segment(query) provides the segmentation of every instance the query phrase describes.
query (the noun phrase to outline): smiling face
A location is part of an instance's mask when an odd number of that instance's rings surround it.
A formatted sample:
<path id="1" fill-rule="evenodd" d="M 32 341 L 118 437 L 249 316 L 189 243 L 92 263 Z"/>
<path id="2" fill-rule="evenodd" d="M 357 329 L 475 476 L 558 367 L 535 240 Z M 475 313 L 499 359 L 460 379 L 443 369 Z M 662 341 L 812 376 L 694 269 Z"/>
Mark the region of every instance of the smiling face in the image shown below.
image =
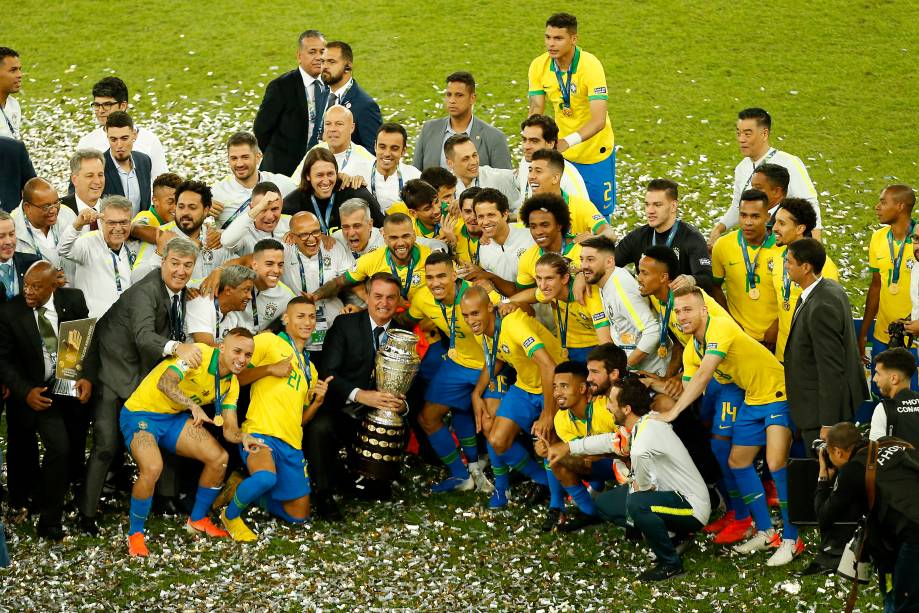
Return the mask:
<path id="1" fill-rule="evenodd" d="M 535 275 L 536 283 L 538 288 L 548 300 L 566 300 L 568 297 L 568 285 L 570 278 L 569 274 L 562 275 L 554 266 L 548 264 L 536 265 Z"/>
<path id="2" fill-rule="evenodd" d="M 228 371 L 236 376 L 245 369 L 251 361 L 252 356 L 254 352 L 254 342 L 252 338 L 236 335 L 230 335 L 223 340 L 219 347 L 220 352 L 218 360 L 222 370 Z"/>
<path id="3" fill-rule="evenodd" d="M 30 201 L 23 201 L 26 206 L 24 208 L 29 222 L 35 227 L 44 230 L 56 224 L 61 204 L 59 198 L 58 193 L 49 185 L 44 185 L 34 190 Z"/>
<path id="4" fill-rule="evenodd" d="M 12 219 L 0 220 L 0 262 L 5 262 L 11 259 L 15 253 L 15 249 L 17 243 L 15 231 L 15 225 Z"/>
<path id="5" fill-rule="evenodd" d="M 481 234 L 481 230 L 478 225 L 472 198 L 467 198 L 461 202 L 460 207 L 461 214 L 467 231 L 469 233 L 476 236 Z"/>
<path id="6" fill-rule="evenodd" d="M 175 220 L 176 224 L 183 232 L 186 236 L 195 237 L 199 230 L 209 210 L 207 207 L 204 207 L 201 195 L 192 191 L 183 191 L 177 198 L 175 213 Z"/>
<path id="7" fill-rule="evenodd" d="M 430 265 L 425 267 L 425 275 L 426 283 L 434 298 L 440 302 L 451 303 L 455 300 L 455 285 L 457 278 L 456 272 L 452 262 L 443 262 Z"/>
<path id="8" fill-rule="evenodd" d="M 269 203 L 267 206 L 254 220 L 256 228 L 261 231 L 271 233 L 275 230 L 281 218 L 282 213 L 283 201 L 279 193 L 275 192 L 266 192 L 265 197 Z"/>
<path id="9" fill-rule="evenodd" d="M 252 179 L 257 172 L 258 166 L 263 156 L 247 144 L 234 145 L 229 147 L 227 152 L 228 162 L 234 175 L 237 180 L 244 183 Z"/>
<path id="10" fill-rule="evenodd" d="M 398 306 L 400 297 L 400 290 L 398 286 L 385 280 L 377 280 L 372 282 L 367 293 L 367 310 L 377 324 L 384 325 L 390 321 L 394 315 Z"/>
<path id="11" fill-rule="evenodd" d="M 23 286 L 22 291 L 25 302 L 29 308 L 34 309 L 46 304 L 53 294 L 55 287 L 56 273 L 53 267 L 46 263 L 38 263 L 29 269 L 23 277 Z"/>
<path id="12" fill-rule="evenodd" d="M 428 228 L 432 228 L 441 222 L 442 213 L 439 201 L 435 198 L 432 202 L 421 204 L 413 212 L 415 217 Z"/>
<path id="13" fill-rule="evenodd" d="M 776 245 L 781 246 L 788 245 L 803 237 L 805 226 L 797 223 L 793 216 L 788 211 L 783 208 L 779 208 L 776 213 L 775 219 L 775 223 L 773 227 L 773 232 L 776 238 Z"/>
<path id="14" fill-rule="evenodd" d="M 392 174 L 397 168 L 405 149 L 405 143 L 402 134 L 398 132 L 379 132 L 375 146 L 375 151 L 378 170 L 387 175 Z"/>
<path id="15" fill-rule="evenodd" d="M 221 305 L 221 309 L 226 313 L 245 310 L 249 304 L 254 286 L 254 282 L 250 279 L 242 282 L 236 287 L 225 287 L 220 293 L 218 297 Z"/>
<path id="16" fill-rule="evenodd" d="M 155 207 L 156 211 L 163 223 L 168 223 L 174 219 L 176 202 L 175 194 L 176 190 L 170 186 L 162 185 L 153 190 L 152 199 L 153 206 Z"/>
<path id="17" fill-rule="evenodd" d="M 351 250 L 356 253 L 363 251 L 369 242 L 372 230 L 372 226 L 365 211 L 359 210 L 346 215 L 340 215 L 340 220 L 342 233 Z"/>
<path id="18" fill-rule="evenodd" d="M 613 255 L 607 254 L 590 247 L 582 247 L 581 254 L 581 269 L 584 273 L 585 279 L 588 283 L 593 285 L 598 283 L 606 273 L 615 267 L 615 260 Z"/>
<path id="19" fill-rule="evenodd" d="M 308 342 L 316 326 L 316 304 L 304 303 L 299 303 L 288 304 L 286 311 L 282 316 L 282 321 L 288 335 L 293 341 Z"/>
<path id="20" fill-rule="evenodd" d="M 102 196 L 105 186 L 104 164 L 102 160 L 94 159 L 83 159 L 80 163 L 80 169 L 70 177 L 74 186 L 75 194 L 83 202 L 89 204 L 93 204 Z"/>
<path id="21" fill-rule="evenodd" d="M 416 237 L 412 223 L 408 222 L 392 223 L 385 224 L 382 231 L 385 242 L 395 260 L 400 264 L 407 264 L 410 259 L 412 249 L 415 243 Z"/>
<path id="22" fill-rule="evenodd" d="M 301 212 L 294 217 L 291 222 L 290 229 L 291 234 L 301 253 L 308 257 L 313 257 L 319 252 L 320 248 L 321 233 L 319 220 L 315 215 L 305 212 Z"/>
<path id="23" fill-rule="evenodd" d="M 101 222 L 100 227 L 106 244 L 112 249 L 116 250 L 120 249 L 129 236 L 131 228 L 131 210 L 122 209 L 111 206 L 107 206 L 101 216 Z"/>
<path id="24" fill-rule="evenodd" d="M 317 198 L 324 199 L 330 198 L 334 189 L 337 179 L 337 171 L 335 166 L 332 162 L 322 161 L 318 161 L 311 166 L 307 179 L 312 187 Z"/>
<path id="25" fill-rule="evenodd" d="M 351 144 L 352 134 L 355 128 L 352 114 L 349 110 L 341 106 L 334 106 L 325 113 L 324 120 L 323 140 L 327 142 L 330 148 L 333 153 L 340 153 L 346 150 Z"/>
<path id="26" fill-rule="evenodd" d="M 551 143 L 545 140 L 542 127 L 537 125 L 532 126 L 527 126 L 522 129 L 521 135 L 524 158 L 527 162 L 531 161 L 533 153 L 539 150 L 550 148 L 554 148 L 555 143 Z"/>
<path id="27" fill-rule="evenodd" d="M 265 249 L 254 254 L 251 266 L 257 276 L 256 285 L 262 289 L 276 287 L 280 279 L 283 270 L 284 256 L 284 251 L 281 249 Z"/>
<path id="28" fill-rule="evenodd" d="M 195 265 L 196 258 L 190 255 L 182 255 L 171 250 L 164 258 L 161 265 L 161 275 L 167 287 L 173 292 L 178 293 L 185 287 L 192 276 Z"/>
<path id="29" fill-rule="evenodd" d="M 454 146 L 451 157 L 447 159 L 448 168 L 459 178 L 467 184 L 473 179 L 478 176 L 479 168 L 479 156 L 475 145 L 472 141 L 467 141 Z"/>
<path id="30" fill-rule="evenodd" d="M 577 406 L 581 402 L 584 397 L 587 387 L 584 380 L 577 376 L 571 373 L 556 373 L 553 378 L 553 396 L 559 409 L 562 410 L 567 410 Z"/>
<path id="31" fill-rule="evenodd" d="M 529 213 L 528 226 L 533 239 L 539 247 L 545 250 L 561 240 L 561 232 L 562 228 L 556 221 L 555 217 L 550 212 L 541 210 L 535 210 Z"/>
<path id="32" fill-rule="evenodd" d="M 480 202 L 475 205 L 475 211 L 477 223 L 480 228 L 484 237 L 491 239 L 507 230 L 509 212 L 500 212 L 496 204 L 489 202 Z"/>
<path id="33" fill-rule="evenodd" d="M 808 274 L 811 270 L 811 266 L 806 266 L 796 260 L 793 253 L 789 250 L 786 255 L 784 267 L 789 279 L 800 286 L 805 281 Z"/>
<path id="34" fill-rule="evenodd" d="M 603 361 L 595 360 L 587 360 L 587 366 L 588 372 L 587 385 L 593 397 L 599 397 L 607 394 L 611 386 L 611 378 L 610 374 L 607 370 Z"/>
<path id="35" fill-rule="evenodd" d="M 461 302 L 461 312 L 464 319 L 474 334 L 479 335 L 483 335 L 493 328 L 494 322 L 494 311 L 490 302 L 486 299 L 476 292 L 466 292 Z"/>
<path id="36" fill-rule="evenodd" d="M 303 70 L 309 75 L 314 78 L 318 78 L 322 70 L 322 57 L 326 47 L 326 43 L 323 38 L 315 37 L 312 37 L 303 39 L 298 49 L 297 57 L 298 63 Z"/>
<path id="37" fill-rule="evenodd" d="M 556 171 L 550 167 L 547 160 L 536 160 L 530 163 L 528 177 L 528 181 L 533 194 L 553 193 L 558 193 L 560 190 L 561 175 Z"/>
<path id="38" fill-rule="evenodd" d="M 687 334 L 694 335 L 704 329 L 708 316 L 708 312 L 703 300 L 694 294 L 689 294 L 682 296 L 676 297 L 674 301 L 673 315 L 675 316 L 683 333 Z"/>

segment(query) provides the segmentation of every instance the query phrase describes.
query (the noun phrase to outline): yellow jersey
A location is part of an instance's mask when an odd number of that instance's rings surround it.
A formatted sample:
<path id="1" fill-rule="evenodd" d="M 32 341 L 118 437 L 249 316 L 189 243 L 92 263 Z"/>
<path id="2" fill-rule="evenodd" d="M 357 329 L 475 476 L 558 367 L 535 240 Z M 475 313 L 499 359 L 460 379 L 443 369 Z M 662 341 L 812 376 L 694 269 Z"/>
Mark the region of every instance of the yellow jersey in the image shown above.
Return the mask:
<path id="1" fill-rule="evenodd" d="M 143 225 L 151 227 L 160 227 L 166 223 L 157 214 L 153 206 L 152 206 L 147 210 L 141 211 L 135 215 L 132 221 L 132 224 Z"/>
<path id="2" fill-rule="evenodd" d="M 414 222 L 414 227 L 416 236 L 433 239 L 442 239 L 443 235 L 441 231 L 440 224 L 436 224 L 434 228 L 429 228 L 422 222 L 413 216 Z"/>
<path id="3" fill-rule="evenodd" d="M 292 369 L 288 377 L 264 376 L 251 384 L 251 397 L 242 431 L 253 434 L 261 434 L 281 439 L 296 449 L 302 449 L 302 413 L 309 404 L 310 391 L 318 377 L 315 365 L 309 361 L 308 353 L 300 360 L 292 343 L 284 331 L 278 335 L 266 331 L 255 336 L 255 347 L 250 367 L 270 365 L 286 358 L 290 360 Z"/>
<path id="4" fill-rule="evenodd" d="M 431 252 L 429 248 L 417 243 L 412 247 L 410 263 L 405 266 L 398 265 L 392 257 L 389 247 L 377 249 L 358 258 L 350 271 L 345 272 L 346 279 L 353 284 L 359 283 L 379 272 L 390 272 L 399 279 L 403 289 L 403 296 L 411 301 L 413 297 L 425 284 L 424 264 Z"/>
<path id="5" fill-rule="evenodd" d="M 787 400 L 783 366 L 771 352 L 747 334 L 732 320 L 728 318 L 710 316 L 706 324 L 704 340 L 701 346 L 694 338 L 691 347 L 684 350 L 684 368 L 683 379 L 688 381 L 697 370 L 704 355 L 714 354 L 722 358 L 717 370 L 729 377 L 728 381 L 718 377 L 719 382 L 732 382 L 745 391 L 745 404 L 757 406 Z"/>
<path id="6" fill-rule="evenodd" d="M 177 358 L 171 358 L 161 361 L 141 382 L 125 403 L 127 410 L 169 414 L 176 414 L 186 411 L 186 407 L 175 402 L 158 389 L 158 384 L 161 377 L 168 369 L 178 374 L 180 381 L 177 387 L 183 394 L 200 406 L 214 403 L 216 398 L 215 379 L 219 369 L 219 349 L 202 343 L 194 343 L 202 355 L 201 364 L 196 368 L 190 368 Z M 222 410 L 235 410 L 239 394 L 239 384 L 237 378 L 230 372 L 219 379 Z"/>
<path id="7" fill-rule="evenodd" d="M 535 277 L 535 272 L 536 262 L 545 252 L 542 248 L 535 244 L 529 247 L 519 258 L 518 273 L 516 284 L 521 288 L 525 288 L 534 287 L 536 282 Z M 561 254 L 567 259 L 580 267 L 581 245 L 572 241 L 573 237 L 570 236 L 563 239 Z"/>
<path id="8" fill-rule="evenodd" d="M 458 220 L 454 228 L 454 232 L 457 240 L 455 251 L 458 258 L 462 263 L 479 265 L 479 259 L 480 237 L 471 235 L 468 230 L 464 221 Z"/>
<path id="9" fill-rule="evenodd" d="M 875 231 L 870 239 L 868 255 L 868 266 L 870 271 L 881 276 L 881 286 L 878 311 L 874 328 L 874 338 L 885 344 L 889 342 L 888 325 L 898 319 L 910 317 L 912 308 L 910 294 L 911 272 L 916 264 L 912 246 L 912 236 L 913 222 L 905 239 L 905 243 L 894 240 L 889 226 Z M 894 261 L 899 255 L 902 247 L 903 254 L 899 267 L 895 293 L 890 288 L 894 281 Z"/>
<path id="10" fill-rule="evenodd" d="M 595 233 L 602 226 L 607 224 L 607 221 L 592 202 L 585 198 L 575 195 L 562 192 L 562 196 L 568 205 L 571 222 L 571 233 L 577 235 L 584 232 Z"/>
<path id="11" fill-rule="evenodd" d="M 596 331 L 601 328 L 610 326 L 609 321 L 601 299 L 599 289 L 594 285 L 590 285 L 587 306 L 582 306 L 569 292 L 568 301 L 556 300 L 551 301 L 557 327 L 556 332 L 561 343 L 561 329 L 566 327 L 566 337 L 562 347 L 583 348 L 597 346 L 599 342 Z M 542 303 L 548 303 L 543 292 L 537 288 L 536 293 L 537 300 Z"/>
<path id="12" fill-rule="evenodd" d="M 533 60 L 529 68 L 528 79 L 529 84 L 528 91 L 529 96 L 546 96 L 547 107 L 551 108 L 561 136 L 575 132 L 590 119 L 590 100 L 608 100 L 608 92 L 604 69 L 600 61 L 592 54 L 576 47 L 569 71 L 556 71 L 555 61 L 546 52 Z M 564 152 L 564 157 L 573 163 L 593 164 L 608 158 L 613 152 L 614 136 L 610 120 L 607 114 L 604 127 L 594 136 Z M 570 77 L 570 114 L 565 114 L 562 92 L 559 81 L 568 82 Z"/>
<path id="13" fill-rule="evenodd" d="M 487 356 L 494 355 L 500 360 L 516 370 L 517 378 L 515 385 L 527 392 L 537 394 L 543 393 L 543 384 L 539 366 L 531 357 L 539 348 L 544 348 L 557 365 L 561 360 L 561 346 L 557 339 L 539 322 L 522 311 L 518 310 L 496 320 L 496 331 L 498 331 L 497 348 L 492 337 L 476 335 L 477 342 L 482 343 Z"/>
<path id="14" fill-rule="evenodd" d="M 585 419 L 578 418 L 569 410 L 559 410 L 554 417 L 554 424 L 557 435 L 564 443 L 596 434 L 616 432 L 617 428 L 613 414 L 607 409 L 605 396 L 590 401 L 587 406 Z"/>
<path id="15" fill-rule="evenodd" d="M 447 355 L 456 363 L 467 368 L 480 369 L 484 368 L 484 358 L 481 343 L 475 336 L 461 314 L 460 301 L 463 294 L 470 284 L 462 280 L 454 300 L 454 304 L 443 304 L 434 298 L 429 288 L 425 287 L 418 291 L 413 298 L 408 312 L 410 317 L 418 321 L 427 318 L 441 330 L 449 342 L 451 335 L 451 327 L 453 327 L 455 336 L 454 347 L 448 349 Z M 500 302 L 500 296 L 492 290 L 489 294 L 493 305 Z"/>
<path id="16" fill-rule="evenodd" d="M 773 272 L 773 286 L 779 306 L 778 315 L 779 324 L 775 355 L 781 362 L 784 358 L 784 351 L 790 330 L 795 305 L 802 292 L 800 286 L 788 279 L 785 270 L 785 260 L 787 252 L 787 246 L 781 248 L 780 252 L 773 256 L 774 261 Z M 839 272 L 837 266 L 828 256 L 822 271 L 822 277 L 839 282 Z"/>
<path id="17" fill-rule="evenodd" d="M 683 346 L 686 347 L 690 339 L 690 335 L 683 332 L 672 310 L 673 293 L 669 292 L 668 297 L 668 301 L 671 305 L 669 317 L 667 315 L 667 306 L 654 296 L 650 294 L 649 298 L 652 309 L 657 313 L 659 322 L 663 328 L 664 324 Z M 704 302 L 710 316 L 715 317 L 726 317 L 730 318 L 730 314 L 713 298 L 700 288 L 704 297 Z"/>
<path id="18" fill-rule="evenodd" d="M 712 251 L 712 273 L 716 281 L 723 281 L 728 304 L 728 311 L 747 333 L 756 340 L 762 340 L 765 332 L 777 319 L 779 306 L 773 289 L 773 274 L 782 272 L 774 269 L 774 256 L 780 253 L 775 244 L 775 235 L 769 234 L 762 246 L 751 246 L 746 243 L 740 230 L 736 230 L 723 236 L 716 241 Z M 744 255 L 744 249 L 753 270 L 753 286 L 751 286 L 747 273 Z M 756 299 L 750 296 L 751 291 L 755 293 Z"/>

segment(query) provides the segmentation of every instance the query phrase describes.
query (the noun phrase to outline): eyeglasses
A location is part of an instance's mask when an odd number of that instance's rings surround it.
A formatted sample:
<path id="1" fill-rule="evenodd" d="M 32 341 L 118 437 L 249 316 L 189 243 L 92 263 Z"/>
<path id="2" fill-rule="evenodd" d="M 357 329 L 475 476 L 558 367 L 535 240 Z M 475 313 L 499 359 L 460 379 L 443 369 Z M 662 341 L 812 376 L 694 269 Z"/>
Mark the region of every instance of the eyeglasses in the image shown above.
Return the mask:
<path id="1" fill-rule="evenodd" d="M 118 105 L 119 103 L 115 101 L 110 101 L 106 102 L 99 103 L 93 102 L 89 105 L 93 111 L 97 111 L 101 109 L 107 111 L 111 111 L 114 107 Z"/>
<path id="2" fill-rule="evenodd" d="M 128 227 L 132 224 L 130 220 L 118 221 L 109 221 L 104 219 L 101 219 L 105 226 L 110 227 L 116 228 L 120 227 L 123 228 Z"/>
<path id="3" fill-rule="evenodd" d="M 314 237 L 317 238 L 322 235 L 321 229 L 316 231 L 297 234 L 293 235 L 298 239 L 304 241 Z"/>
<path id="4" fill-rule="evenodd" d="M 61 207 L 61 203 L 60 201 L 50 204 L 40 206 L 30 202 L 24 202 L 36 208 L 40 209 L 43 213 L 47 214 L 60 209 Z"/>

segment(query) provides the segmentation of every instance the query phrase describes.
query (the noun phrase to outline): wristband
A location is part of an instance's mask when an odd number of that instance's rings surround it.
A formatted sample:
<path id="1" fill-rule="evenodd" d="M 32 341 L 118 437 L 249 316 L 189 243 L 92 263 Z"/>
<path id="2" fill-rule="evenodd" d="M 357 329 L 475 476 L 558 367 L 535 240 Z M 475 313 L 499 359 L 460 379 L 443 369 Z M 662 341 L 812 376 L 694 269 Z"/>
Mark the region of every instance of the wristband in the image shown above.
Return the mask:
<path id="1" fill-rule="evenodd" d="M 562 138 L 567 142 L 570 147 L 574 147 L 584 141 L 578 132 L 574 132 Z"/>

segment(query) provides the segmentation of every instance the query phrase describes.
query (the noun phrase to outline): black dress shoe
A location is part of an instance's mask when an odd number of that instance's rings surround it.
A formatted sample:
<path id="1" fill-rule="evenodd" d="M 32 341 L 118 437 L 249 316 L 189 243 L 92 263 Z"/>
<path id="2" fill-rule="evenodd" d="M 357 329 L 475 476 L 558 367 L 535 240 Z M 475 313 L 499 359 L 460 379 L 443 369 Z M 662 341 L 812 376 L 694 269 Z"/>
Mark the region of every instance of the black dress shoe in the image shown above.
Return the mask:
<path id="1" fill-rule="evenodd" d="M 574 532 L 590 526 L 596 525 L 601 523 L 601 519 L 595 515 L 589 515 L 579 510 L 577 510 L 574 516 L 568 518 L 566 522 L 559 527 L 560 532 Z"/>
<path id="2" fill-rule="evenodd" d="M 662 563 L 658 563 L 655 567 L 646 571 L 639 576 L 639 580 L 651 582 L 652 581 L 659 581 L 671 578 L 675 576 L 682 575 L 684 572 L 682 565 L 670 565 Z"/>
<path id="3" fill-rule="evenodd" d="M 95 518 L 85 516 L 81 514 L 78 517 L 78 526 L 81 532 L 94 537 L 100 535 L 100 530 L 96 522 Z"/>
<path id="4" fill-rule="evenodd" d="M 816 575 L 829 574 L 834 570 L 816 561 L 811 561 L 805 568 L 794 574 L 798 577 L 812 576 Z"/>
<path id="5" fill-rule="evenodd" d="M 526 506 L 536 506 L 550 499 L 550 492 L 548 487 L 535 483 L 530 483 L 526 492 L 521 498 L 521 502 Z"/>
<path id="6" fill-rule="evenodd" d="M 311 496 L 312 500 L 312 510 L 315 516 L 319 519 L 332 522 L 342 521 L 343 517 L 339 508 L 330 494 L 322 493 L 316 493 Z"/>
<path id="7" fill-rule="evenodd" d="M 58 542 L 64 539 L 65 534 L 60 524 L 42 525 L 40 522 L 36 531 L 39 537 Z"/>
<path id="8" fill-rule="evenodd" d="M 541 530 L 544 532 L 550 532 L 560 528 L 564 520 L 565 516 L 562 510 L 555 508 L 549 508 L 546 516 L 541 526 Z"/>

